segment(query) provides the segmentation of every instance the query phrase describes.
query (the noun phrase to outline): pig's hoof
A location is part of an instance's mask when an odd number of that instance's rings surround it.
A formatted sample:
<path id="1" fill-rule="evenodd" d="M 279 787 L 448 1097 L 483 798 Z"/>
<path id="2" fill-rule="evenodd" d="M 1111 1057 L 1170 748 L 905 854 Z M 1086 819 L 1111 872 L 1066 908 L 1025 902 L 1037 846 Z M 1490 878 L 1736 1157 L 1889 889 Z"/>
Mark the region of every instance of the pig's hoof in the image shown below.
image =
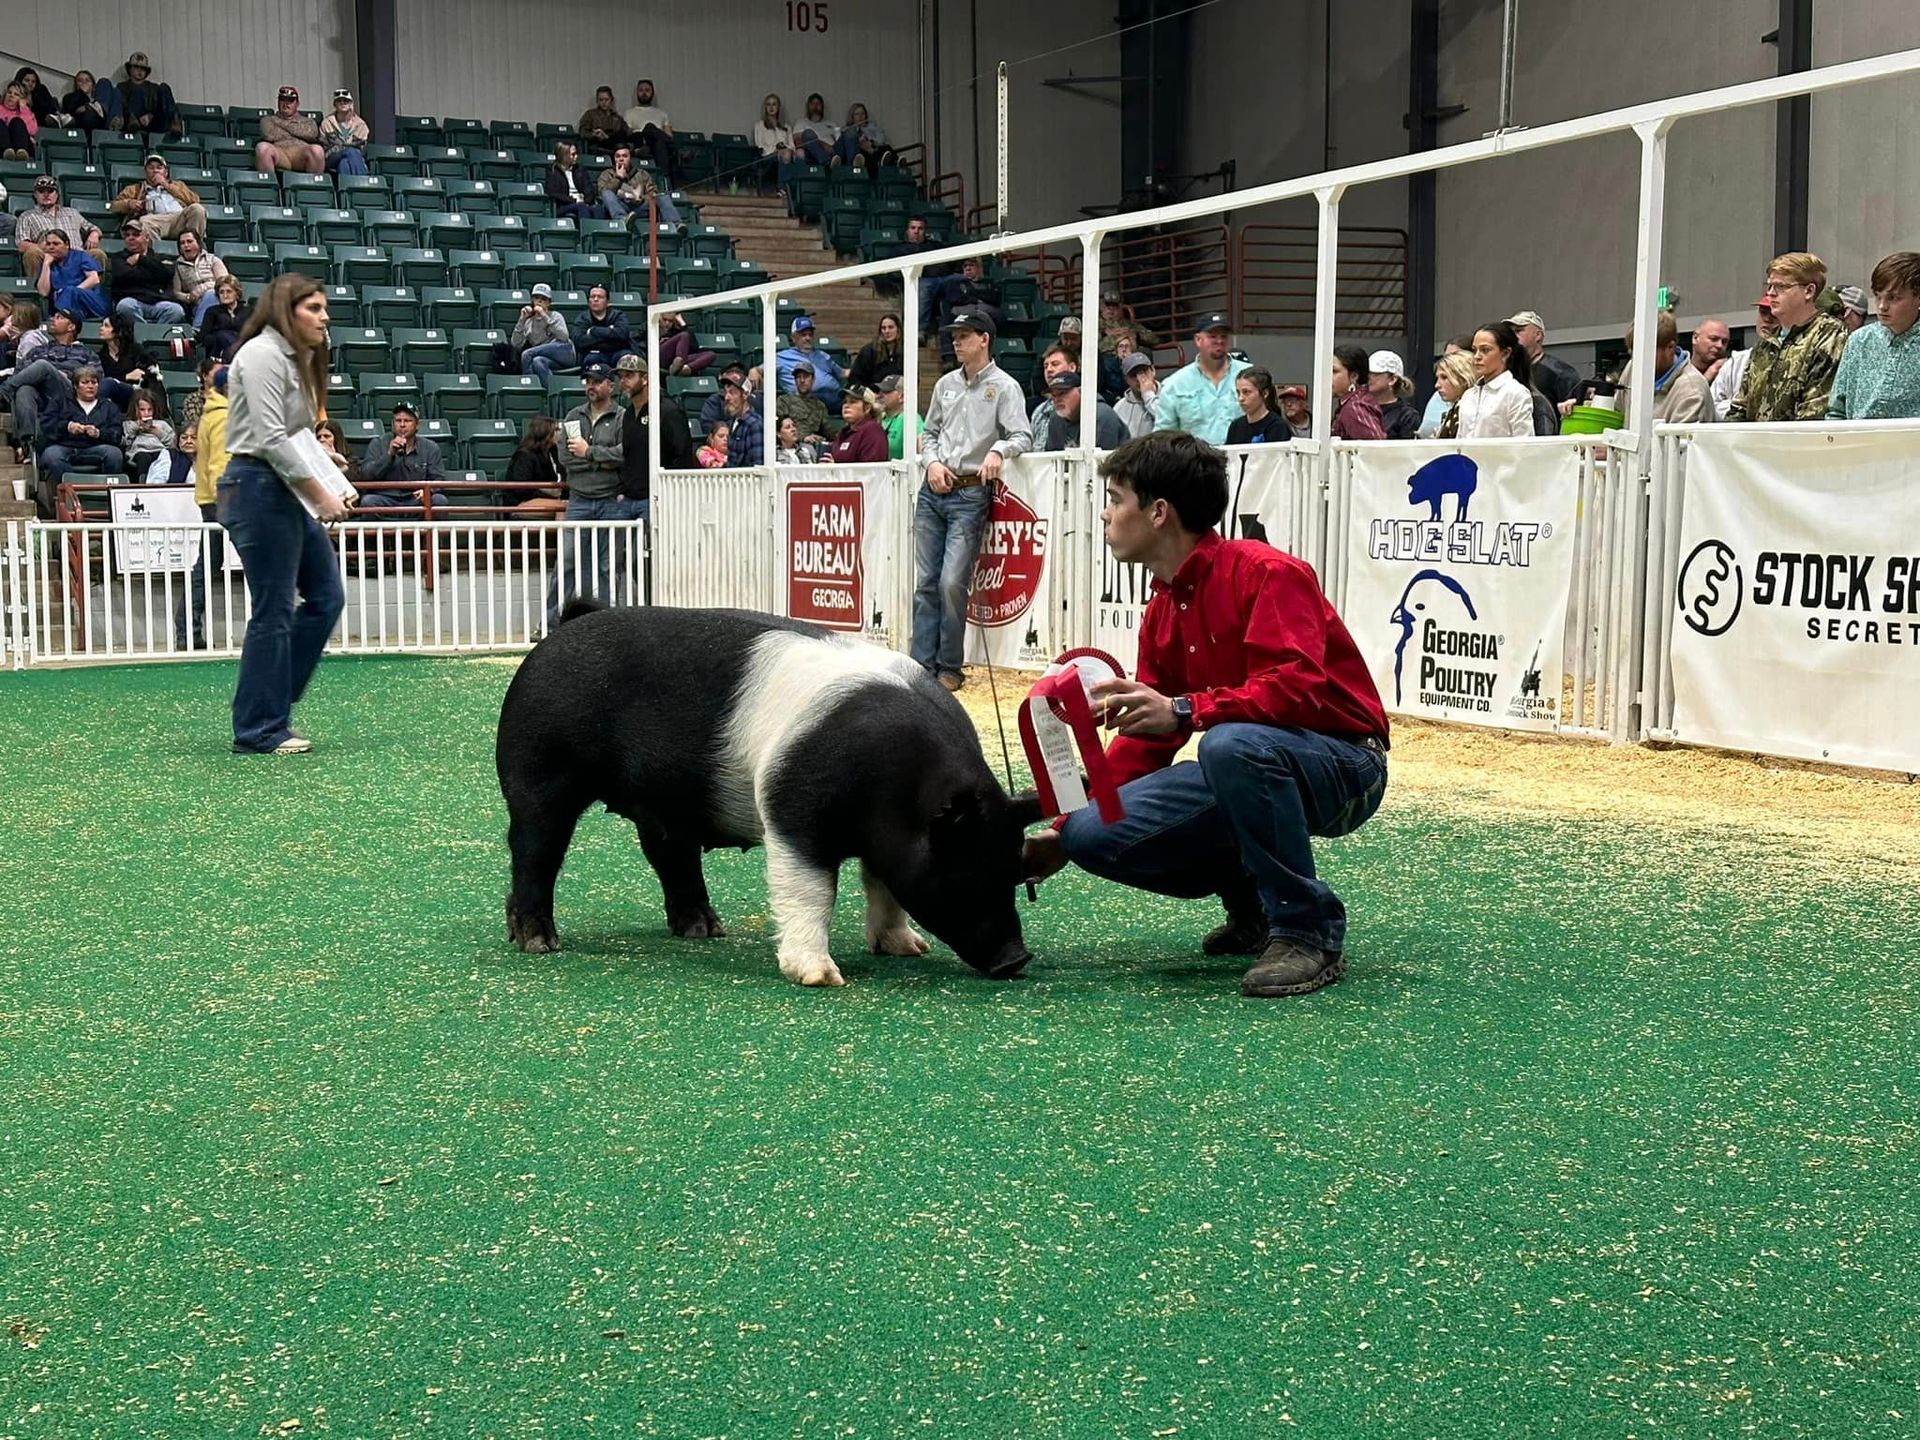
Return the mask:
<path id="1" fill-rule="evenodd" d="M 784 956 L 780 959 L 780 971 L 791 982 L 805 986 L 837 987 L 845 985 L 845 979 L 829 955 L 823 954 Z"/>
<path id="2" fill-rule="evenodd" d="M 557 952 L 560 948 L 559 938 L 551 920 L 542 921 L 519 915 L 510 915 L 508 927 L 510 941 L 521 951 L 531 954 L 541 954 Z"/>
<path id="3" fill-rule="evenodd" d="M 728 933 L 719 916 L 708 907 L 702 910 L 669 915 L 669 926 L 672 933 L 679 938 L 703 939 L 724 937 Z"/>
<path id="4" fill-rule="evenodd" d="M 927 954 L 930 948 L 928 942 L 911 927 L 903 924 L 886 930 L 868 930 L 867 942 L 872 953 L 894 956 L 914 956 Z"/>

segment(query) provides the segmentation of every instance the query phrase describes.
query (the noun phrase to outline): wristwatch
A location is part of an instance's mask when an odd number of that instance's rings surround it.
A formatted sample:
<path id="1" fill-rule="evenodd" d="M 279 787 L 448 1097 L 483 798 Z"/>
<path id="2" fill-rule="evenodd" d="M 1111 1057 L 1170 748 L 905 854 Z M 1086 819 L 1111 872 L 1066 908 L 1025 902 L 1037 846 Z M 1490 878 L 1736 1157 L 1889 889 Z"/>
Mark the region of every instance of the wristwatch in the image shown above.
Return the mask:
<path id="1" fill-rule="evenodd" d="M 1194 727 L 1193 701 L 1190 695 L 1181 695 L 1173 698 L 1172 703 L 1173 716 L 1177 727 L 1182 731 L 1191 731 Z"/>

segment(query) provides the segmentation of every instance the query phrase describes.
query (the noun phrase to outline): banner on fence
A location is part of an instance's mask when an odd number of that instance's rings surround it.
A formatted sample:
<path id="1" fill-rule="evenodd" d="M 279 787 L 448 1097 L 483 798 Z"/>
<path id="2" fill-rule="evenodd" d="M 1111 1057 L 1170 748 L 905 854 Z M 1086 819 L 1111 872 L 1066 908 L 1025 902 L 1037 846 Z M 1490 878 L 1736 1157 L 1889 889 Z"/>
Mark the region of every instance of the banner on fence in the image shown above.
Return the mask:
<path id="1" fill-rule="evenodd" d="M 966 658 L 973 663 L 989 660 L 997 665 L 1043 670 L 1057 652 L 1053 552 L 1063 498 L 1062 461 L 1051 456 L 1023 456 L 1005 466 L 1002 481 L 993 498 L 976 563 L 969 601 Z"/>
<path id="2" fill-rule="evenodd" d="M 1228 449 L 1228 512 L 1219 529 L 1226 538 L 1258 539 L 1286 549 L 1294 503 L 1291 487 L 1304 472 L 1297 455 L 1285 444 Z M 1136 666 L 1140 619 L 1150 595 L 1150 577 L 1142 565 L 1119 563 L 1099 541 L 1100 592 L 1095 598 L 1091 644 L 1118 659 L 1130 674 Z"/>
<path id="3" fill-rule="evenodd" d="M 1391 712 L 1510 729 L 1552 730 L 1561 720 L 1564 626 L 1573 570 L 1580 459 L 1574 447 L 1519 445 L 1476 446 L 1470 456 L 1451 446 L 1356 447 L 1351 453 L 1351 524 L 1347 535 L 1349 574 L 1342 614 Z"/>
<path id="4" fill-rule="evenodd" d="M 121 575 L 190 571 L 199 558 L 203 523 L 190 486 L 116 486 L 109 492 L 117 573 Z"/>
<path id="5" fill-rule="evenodd" d="M 873 642 L 892 647 L 905 642 L 908 618 L 900 614 L 900 567 L 911 559 L 901 554 L 899 495 L 905 482 L 890 468 L 878 466 L 813 466 L 804 468 L 782 467 L 778 473 L 785 492 L 784 512 L 787 536 L 783 597 L 787 615 L 831 629 L 861 634 Z"/>
<path id="6" fill-rule="evenodd" d="M 1700 432 L 1688 448 L 1671 649 L 1675 732 L 1687 742 L 1909 772 L 1920 769 L 1920 601 L 1920 499 L 1912 480 L 1920 435 L 1910 431 L 1842 434 L 1738 433 Z"/>

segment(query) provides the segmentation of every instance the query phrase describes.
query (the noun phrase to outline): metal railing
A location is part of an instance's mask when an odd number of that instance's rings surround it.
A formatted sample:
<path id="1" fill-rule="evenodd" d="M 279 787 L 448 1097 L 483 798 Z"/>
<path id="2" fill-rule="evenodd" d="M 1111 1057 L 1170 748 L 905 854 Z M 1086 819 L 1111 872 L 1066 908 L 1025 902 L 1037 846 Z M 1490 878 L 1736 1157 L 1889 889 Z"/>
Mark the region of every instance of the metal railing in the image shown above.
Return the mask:
<path id="1" fill-rule="evenodd" d="M 1318 289 L 1318 240 L 1315 226 L 1259 223 L 1242 226 L 1236 241 L 1237 328 L 1251 332 L 1312 333 Z M 1407 238 L 1404 231 L 1387 227 L 1342 227 L 1339 232 L 1336 272 L 1338 295 L 1334 324 L 1340 335 L 1401 337 L 1407 334 Z"/>

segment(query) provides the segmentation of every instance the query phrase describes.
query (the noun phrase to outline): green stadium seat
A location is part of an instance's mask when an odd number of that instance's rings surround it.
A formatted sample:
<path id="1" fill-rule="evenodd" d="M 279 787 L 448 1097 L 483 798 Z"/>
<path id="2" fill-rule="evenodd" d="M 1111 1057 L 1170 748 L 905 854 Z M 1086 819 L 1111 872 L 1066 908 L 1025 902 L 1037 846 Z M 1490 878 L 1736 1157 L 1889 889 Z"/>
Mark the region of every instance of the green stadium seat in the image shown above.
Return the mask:
<path id="1" fill-rule="evenodd" d="M 510 282 L 516 289 L 530 289 L 534 284 L 543 283 L 557 287 L 561 282 L 561 261 L 553 252 L 530 250 L 507 251 L 503 256 Z"/>
<path id="2" fill-rule="evenodd" d="M 390 211 L 393 207 L 392 188 L 389 180 L 382 175 L 340 175 L 338 188 L 339 200 L 343 207 L 364 211 Z"/>
<path id="3" fill-rule="evenodd" d="M 502 215 L 518 217 L 524 221 L 540 220 L 551 216 L 552 208 L 545 195 L 543 186 L 539 182 L 495 180 Z"/>
<path id="4" fill-rule="evenodd" d="M 93 143 L 93 153 L 95 162 L 110 168 L 114 166 L 130 166 L 138 170 L 148 150 L 147 142 L 141 137 L 130 138 L 106 134 Z"/>
<path id="5" fill-rule="evenodd" d="M 367 246 L 394 247 L 408 247 L 420 244 L 418 217 L 412 211 L 398 210 L 366 210 L 360 212 L 362 219 L 362 245 Z"/>
<path id="6" fill-rule="evenodd" d="M 528 225 L 528 244 L 531 249 L 559 253 L 571 253 L 579 250 L 579 232 L 576 223 L 569 218 L 535 221 Z"/>
<path id="7" fill-rule="evenodd" d="M 437 248 L 425 247 L 400 247 L 393 252 L 393 279 L 397 284 L 419 288 L 428 284 L 438 285 L 445 281 L 450 270 L 446 252 Z"/>
<path id="8" fill-rule="evenodd" d="M 535 148 L 531 126 L 527 122 L 514 120 L 494 120 L 488 127 L 488 139 L 496 149 L 510 150 Z"/>
<path id="9" fill-rule="evenodd" d="M 481 287 L 477 292 L 480 300 L 482 321 L 487 328 L 511 331 L 518 320 L 520 310 L 529 303 L 529 294 L 525 289 Z"/>
<path id="10" fill-rule="evenodd" d="M 999 279 L 1002 303 L 1019 303 L 1027 305 L 1044 327 L 1047 318 L 1039 307 L 1038 281 L 1031 273 L 1024 271 L 1012 271 Z M 1064 306 L 1061 313 L 1071 313 Z"/>
<path id="11" fill-rule="evenodd" d="M 237 170 L 250 172 L 254 170 L 254 140 L 238 137 L 210 137 L 203 150 L 203 157 L 210 167 L 223 172 L 230 173 Z"/>
<path id="12" fill-rule="evenodd" d="M 368 371 L 385 371 L 393 364 L 390 342 L 384 330 L 368 327 L 343 327 L 336 320 L 329 329 L 335 365 L 342 371 L 352 374 Z"/>
<path id="13" fill-rule="evenodd" d="M 712 262 L 704 259 L 684 258 L 669 258 L 661 262 L 661 294 L 666 295 L 696 296 L 714 293 L 718 288 L 719 278 Z"/>
<path id="14" fill-rule="evenodd" d="M 331 203 L 335 194 L 334 176 L 323 174 L 313 174 L 285 170 L 280 176 L 283 196 L 287 204 L 297 204 L 306 199 L 322 198 Z"/>
<path id="15" fill-rule="evenodd" d="M 170 412 L 176 416 L 180 415 L 185 400 L 200 388 L 197 373 L 192 370 L 167 370 L 162 372 L 161 379 Z"/>
<path id="16" fill-rule="evenodd" d="M 505 282 L 505 263 L 500 251 L 482 249 L 478 250 L 450 250 L 448 254 L 450 271 L 449 278 L 470 289 L 480 290 L 490 286 L 497 287 Z"/>
<path id="17" fill-rule="evenodd" d="M 909 206 L 920 198 L 917 184 L 910 173 L 896 166 L 880 166 L 873 174 L 874 193 L 877 200 L 897 200 Z"/>
<path id="18" fill-rule="evenodd" d="M 505 329 L 463 328 L 451 332 L 454 354 L 454 363 L 465 372 L 483 378 L 490 374 L 494 345 L 507 343 L 511 333 Z"/>
<path id="19" fill-rule="evenodd" d="M 47 172 L 62 173 L 67 169 L 86 164 L 90 161 L 90 151 L 85 132 L 77 129 L 49 129 L 40 130 L 37 135 L 36 157 L 37 163 L 46 167 Z M 10 185 L 10 195 L 14 188 Z"/>
<path id="20" fill-rule="evenodd" d="M 469 150 L 490 148 L 492 144 L 487 124 L 480 119 L 448 117 L 442 123 L 444 142 L 448 145 L 457 145 Z"/>
<path id="21" fill-rule="evenodd" d="M 612 273 L 612 283 L 620 288 L 645 293 L 650 289 L 652 263 L 645 255 L 618 255 L 609 257 Z"/>
<path id="22" fill-rule="evenodd" d="M 59 173 L 62 197 L 67 203 L 77 206 L 105 206 L 115 192 L 105 171 L 97 166 L 88 166 L 62 167 Z M 7 162 L 0 174 L 0 183 L 4 183 L 11 196 L 22 202 L 22 210 L 32 204 L 32 183 L 42 171 L 38 163 L 28 162 Z"/>
<path id="23" fill-rule="evenodd" d="M 378 145 L 370 144 L 364 149 L 369 170 L 373 175 L 392 179 L 415 178 L 419 176 L 418 152 L 410 145 Z"/>
<path id="24" fill-rule="evenodd" d="M 443 211 L 452 208 L 448 202 L 447 182 L 436 177 L 413 176 L 392 178 L 393 206 L 398 209 Z"/>
<path id="25" fill-rule="evenodd" d="M 466 152 L 459 148 L 439 146 L 420 147 L 420 164 L 425 176 L 445 181 L 467 181 L 469 172 Z"/>
<path id="26" fill-rule="evenodd" d="M 355 375 L 356 403 L 355 413 L 362 417 L 384 416 L 395 401 L 402 398 L 417 399 L 420 392 L 420 376 L 409 372 L 369 372 Z"/>
<path id="27" fill-rule="evenodd" d="M 354 382 L 351 376 L 336 370 L 329 375 L 326 402 L 330 418 L 340 419 L 351 415 L 355 402 Z"/>
<path id="28" fill-rule="evenodd" d="M 827 167 L 810 165 L 803 167 L 789 167 L 786 185 L 788 209 L 790 214 L 802 220 L 812 220 L 821 216 L 827 192 Z"/>
<path id="29" fill-rule="evenodd" d="M 359 415 L 345 414 L 331 417 L 343 430 L 349 455 L 363 460 L 373 446 L 386 440 L 388 416 Z M 360 403 L 357 394 L 354 403 Z"/>
<path id="30" fill-rule="evenodd" d="M 716 266 L 733 258 L 733 242 L 730 236 L 717 225 L 688 226 L 681 245 L 681 254 L 693 258 L 703 258 L 713 261 Z"/>
<path id="31" fill-rule="evenodd" d="M 260 139 L 260 120 L 273 112 L 269 107 L 249 106 L 230 106 L 225 110 L 227 135 L 246 138 L 251 142 Z"/>
<path id="32" fill-rule="evenodd" d="M 420 291 L 416 287 L 369 284 L 360 286 L 361 305 L 366 323 L 391 330 L 397 327 L 419 328 L 422 320 L 422 303 Z"/>
<path id="33" fill-rule="evenodd" d="M 842 195 L 828 197 L 821 219 L 823 243 L 838 254 L 849 255 L 857 252 L 860 232 L 866 222 L 866 210 L 862 197 Z"/>
<path id="34" fill-rule="evenodd" d="M 358 326 L 361 322 L 361 309 L 358 291 L 352 287 L 330 284 L 326 288 L 331 323 Z"/>
<path id="35" fill-rule="evenodd" d="M 485 378 L 489 412 L 492 416 L 518 422 L 544 412 L 546 401 L 545 388 L 536 376 L 488 374 Z"/>
<path id="36" fill-rule="evenodd" d="M 576 129 L 571 123 L 557 122 L 536 122 L 534 129 L 534 138 L 537 148 L 549 153 L 556 142 L 563 139 L 578 142 L 579 137 Z"/>
<path id="37" fill-rule="evenodd" d="M 711 307 L 698 313 L 698 323 L 710 326 L 712 330 L 741 336 L 748 335 L 759 337 L 761 306 L 752 302 L 734 302 Z"/>
<path id="38" fill-rule="evenodd" d="M 442 144 L 443 129 L 440 121 L 431 116 L 401 115 L 395 117 L 395 137 L 400 144 L 412 146 L 429 146 Z"/>
<path id="39" fill-rule="evenodd" d="M 222 106 L 176 101 L 175 109 L 185 125 L 189 133 L 201 136 L 225 136 L 225 112 Z"/>
<path id="40" fill-rule="evenodd" d="M 202 137 L 188 133 L 176 136 L 170 134 L 152 137 L 150 149 L 168 157 L 170 173 L 177 177 L 182 166 L 197 166 L 204 149 Z"/>
<path id="41" fill-rule="evenodd" d="M 521 217 L 513 215 L 497 215 L 477 225 L 484 248 L 501 251 L 521 251 L 532 248 L 528 237 L 527 221 Z"/>
<path id="42" fill-rule="evenodd" d="M 423 315 L 430 327 L 451 331 L 475 326 L 479 317 L 479 302 L 475 290 L 465 287 L 421 286 Z"/>
<path id="43" fill-rule="evenodd" d="M 460 462 L 466 467 L 495 475 L 503 473 L 520 440 L 520 422 L 514 418 L 459 419 L 455 425 Z M 489 377 L 490 392 L 493 379 L 533 377 Z"/>
<path id="44" fill-rule="evenodd" d="M 349 209 L 331 208 L 306 211 L 305 216 L 312 243 L 330 246 L 337 245 L 354 245 L 366 243 L 362 212 Z"/>
<path id="45" fill-rule="evenodd" d="M 696 349 L 711 351 L 715 355 L 714 368 L 723 368 L 726 364 L 743 360 L 743 350 L 739 341 L 732 333 L 705 332 L 696 333 L 694 343 Z"/>
<path id="46" fill-rule="evenodd" d="M 585 403 L 585 382 L 579 376 L 556 374 L 548 381 L 545 413 L 555 419 L 561 419 L 571 410 Z"/>
<path id="47" fill-rule="evenodd" d="M 274 269 L 280 273 L 296 272 L 305 274 L 325 282 L 334 279 L 333 251 L 326 247 L 303 244 L 282 243 L 271 247 Z"/>
<path id="48" fill-rule="evenodd" d="M 283 203 L 279 183 L 272 173 L 267 172 L 234 170 L 229 172 L 226 188 L 228 202 L 246 208 L 256 205 L 278 206 Z"/>
<path id="49" fill-rule="evenodd" d="M 422 392 L 428 414 L 448 421 L 483 417 L 488 400 L 482 376 L 468 373 L 438 372 L 424 375 Z"/>
<path id="50" fill-rule="evenodd" d="M 497 183 L 517 181 L 519 177 L 519 161 L 512 152 L 503 149 L 479 153 L 469 152 L 469 173 L 476 179 Z"/>
<path id="51" fill-rule="evenodd" d="M 443 448 L 443 452 L 450 450 L 454 442 L 454 436 L 451 424 L 447 419 L 435 416 L 421 417 L 418 433 L 426 438 L 433 440 Z"/>
<path id="52" fill-rule="evenodd" d="M 711 178 L 715 169 L 715 145 L 705 132 L 685 130 L 676 132 L 674 139 L 684 183 L 699 184 Z"/>
<path id="53" fill-rule="evenodd" d="M 611 259 L 597 254 L 578 254 L 563 257 L 562 275 L 565 285 L 571 290 L 584 291 L 595 285 L 603 285 L 611 292 L 614 287 L 614 268 Z"/>
<path id="54" fill-rule="evenodd" d="M 248 208 L 248 216 L 253 238 L 260 243 L 272 246 L 309 243 L 309 231 L 304 213 L 291 207 L 262 205 Z"/>
<path id="55" fill-rule="evenodd" d="M 731 260 L 718 267 L 720 278 L 720 288 L 724 290 L 740 289 L 767 283 L 773 278 L 766 269 L 755 262 L 744 260 Z"/>
<path id="56" fill-rule="evenodd" d="M 361 287 L 391 285 L 393 281 L 393 261 L 387 249 L 378 245 L 331 246 L 331 257 L 339 283 Z"/>
<path id="57" fill-rule="evenodd" d="M 889 258 L 904 241 L 904 232 L 896 228 L 877 228 L 870 226 L 860 231 L 858 255 L 866 262 Z"/>
<path id="58" fill-rule="evenodd" d="M 631 254 L 633 237 L 625 222 L 590 218 L 579 221 L 579 234 L 580 248 L 584 251 L 610 257 Z"/>
<path id="59" fill-rule="evenodd" d="M 715 132 L 711 137 L 714 150 L 714 164 L 717 177 L 721 179 L 745 179 L 748 171 L 757 165 L 760 153 L 758 145 L 747 134 Z"/>
<path id="60" fill-rule="evenodd" d="M 472 216 L 489 216 L 499 212 L 499 198 L 492 181 L 485 179 L 469 179 L 464 176 L 445 181 L 448 203 L 447 208 Z"/>
<path id="61" fill-rule="evenodd" d="M 226 205 L 206 206 L 208 238 L 216 252 L 224 259 L 226 246 L 235 243 L 245 243 L 250 231 L 245 211 L 238 206 Z"/>
<path id="62" fill-rule="evenodd" d="M 271 248 L 255 242 L 240 241 L 222 243 L 216 247 L 216 252 L 231 273 L 249 287 L 261 286 L 268 282 L 276 272 L 277 268 Z"/>
<path id="63" fill-rule="evenodd" d="M 474 249 L 478 246 L 478 233 L 470 216 L 454 212 L 418 212 L 413 217 L 418 225 L 418 239 L 421 244 L 446 251 Z"/>
<path id="64" fill-rule="evenodd" d="M 393 350 L 393 365 L 398 369 L 413 372 L 445 373 L 452 368 L 452 342 L 449 332 L 440 329 L 403 327 L 390 330 L 389 337 Z"/>
<path id="65" fill-rule="evenodd" d="M 680 407 L 690 426 L 698 427 L 701 410 L 709 398 L 718 392 L 717 380 L 709 376 L 670 376 L 665 377 L 665 392 L 668 398 Z"/>

